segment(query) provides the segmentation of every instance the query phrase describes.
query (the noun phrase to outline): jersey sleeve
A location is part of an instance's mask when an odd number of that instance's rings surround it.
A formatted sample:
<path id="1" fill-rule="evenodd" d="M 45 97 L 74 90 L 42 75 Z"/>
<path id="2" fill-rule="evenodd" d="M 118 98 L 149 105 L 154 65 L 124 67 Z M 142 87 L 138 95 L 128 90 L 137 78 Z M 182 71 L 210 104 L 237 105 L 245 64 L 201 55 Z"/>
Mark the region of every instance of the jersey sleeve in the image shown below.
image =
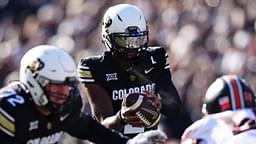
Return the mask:
<path id="1" fill-rule="evenodd" d="M 161 47 L 160 47 L 156 49 L 154 53 L 154 58 L 155 58 L 157 63 L 155 64 L 157 69 L 159 69 L 163 70 L 158 72 L 160 73 L 154 74 L 158 76 L 157 79 L 157 90 L 163 100 L 163 106 L 161 110 L 161 112 L 168 116 L 174 116 L 179 115 L 181 110 L 182 104 L 179 94 L 172 80 L 172 74 L 171 76 L 170 66 L 168 58 L 168 55 L 165 49 Z"/>
<path id="2" fill-rule="evenodd" d="M 165 70 L 169 70 L 170 68 L 169 60 L 168 59 L 168 55 L 164 49 L 162 48 L 163 49 L 164 57 L 164 68 Z"/>
<path id="3" fill-rule="evenodd" d="M 78 70 L 78 74 L 80 81 L 84 84 L 88 84 L 95 83 L 95 80 L 92 73 L 88 60 L 89 62 L 89 59 L 81 59 L 81 60 L 78 65 L 77 72 Z"/>
<path id="4" fill-rule="evenodd" d="M 155 59 L 157 60 L 153 60 L 151 57 L 151 63 L 154 64 L 158 63 L 157 65 L 161 67 L 164 67 L 162 68 L 169 71 L 170 66 L 168 58 L 169 58 L 168 55 L 168 54 L 164 48 L 162 47 L 149 47 L 149 52 L 150 50 L 153 54 L 154 59 Z"/>
<path id="5" fill-rule="evenodd" d="M 13 102 L 11 101 L 16 99 L 12 99 L 0 98 L 0 128 L 1 142 L 2 144 L 2 138 L 8 140 L 8 141 L 14 138 L 15 136 L 16 129 L 15 128 L 15 116 L 13 107 L 11 103 Z"/>
<path id="6" fill-rule="evenodd" d="M 128 138 L 117 132 L 107 128 L 102 125 L 92 118 L 90 115 L 82 113 L 76 123 L 67 131 L 70 135 L 81 139 L 85 139 L 89 140 L 98 144 L 112 143 L 121 144 L 126 143 L 128 140 Z"/>

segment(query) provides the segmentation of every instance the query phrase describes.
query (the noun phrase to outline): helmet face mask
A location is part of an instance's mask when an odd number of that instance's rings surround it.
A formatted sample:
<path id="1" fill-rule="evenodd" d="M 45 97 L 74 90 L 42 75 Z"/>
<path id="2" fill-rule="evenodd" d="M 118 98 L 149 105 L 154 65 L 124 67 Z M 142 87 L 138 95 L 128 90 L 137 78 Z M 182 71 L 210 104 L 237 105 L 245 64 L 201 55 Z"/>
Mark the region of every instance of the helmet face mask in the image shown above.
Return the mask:
<path id="1" fill-rule="evenodd" d="M 133 59 L 138 57 L 139 55 L 140 57 L 140 52 L 145 49 L 146 49 L 147 45 L 148 38 L 147 34 L 148 35 L 147 31 L 143 31 L 145 32 L 127 33 L 114 33 L 110 35 L 112 43 L 112 48 L 114 53 L 115 53 L 119 56 L 125 59 Z"/>
<path id="2" fill-rule="evenodd" d="M 77 84 L 76 65 L 72 57 L 68 55 L 65 51 L 59 48 L 52 46 L 47 45 L 43 45 L 31 49 L 22 57 L 20 71 L 20 80 L 26 87 L 30 93 L 31 96 L 36 105 L 39 106 L 46 107 L 50 112 L 54 114 L 58 114 L 63 113 L 63 110 L 67 108 L 64 107 L 68 107 L 70 99 L 72 99 L 74 89 L 76 89 Z M 63 103 L 56 103 L 50 99 L 59 99 L 57 98 L 52 98 L 52 96 L 57 96 L 63 98 Z M 66 89 L 66 94 L 62 92 L 57 92 L 57 90 L 53 90 L 52 88 L 57 89 L 64 90 Z M 54 86 L 50 89 L 51 85 Z"/>
<path id="3" fill-rule="evenodd" d="M 107 48 L 111 51 L 113 55 L 126 60 L 133 60 L 138 58 L 138 57 L 142 55 L 140 54 L 143 50 L 147 48 L 148 40 L 148 32 L 146 22 L 143 13 L 136 7 L 132 5 L 126 4 L 120 4 L 109 8 L 106 12 L 103 19 L 102 32 L 102 40 L 106 47 Z"/>
<path id="4" fill-rule="evenodd" d="M 233 110 L 256 107 L 255 106 L 255 98 L 254 93 L 250 87 L 243 80 L 238 77 L 234 75 L 224 75 L 211 84 L 206 93 L 203 106 L 201 111 L 205 114 L 211 114 L 225 111 L 229 110 Z"/>

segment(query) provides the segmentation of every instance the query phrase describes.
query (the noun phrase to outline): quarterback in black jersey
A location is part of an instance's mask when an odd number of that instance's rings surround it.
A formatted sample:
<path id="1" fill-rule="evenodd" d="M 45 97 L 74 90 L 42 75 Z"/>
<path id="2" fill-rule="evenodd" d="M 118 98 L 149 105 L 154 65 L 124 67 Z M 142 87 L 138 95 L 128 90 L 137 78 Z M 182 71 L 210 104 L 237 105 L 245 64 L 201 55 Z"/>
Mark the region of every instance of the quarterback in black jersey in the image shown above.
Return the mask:
<path id="1" fill-rule="evenodd" d="M 75 137 L 82 139 L 86 139 L 99 144 L 111 143 L 128 144 L 137 143 L 138 138 L 150 142 L 149 138 L 156 134 L 160 143 L 165 139 L 163 134 L 155 131 L 150 134 L 151 136 L 145 133 L 140 135 L 136 138 L 130 140 L 126 137 L 116 132 L 107 129 L 89 116 L 82 112 L 84 104 L 79 92 L 79 83 L 77 79 L 76 65 L 72 58 L 63 49 L 48 45 L 43 45 L 31 49 L 24 55 L 21 61 L 20 76 L 20 80 L 9 84 L 0 90 L 0 144 L 54 144 L 58 142 L 64 132 L 66 132 Z"/>
<path id="2" fill-rule="evenodd" d="M 173 131 L 179 133 L 175 136 L 179 138 L 184 130 L 191 122 L 189 118 L 181 117 L 182 109 L 182 103 L 178 93 L 171 79 L 171 74 L 169 69 L 168 56 L 164 48 L 160 47 L 148 47 L 148 28 L 143 14 L 140 9 L 133 5 L 127 4 L 119 4 L 109 8 L 106 12 L 103 18 L 102 31 L 102 40 L 108 50 L 102 55 L 81 59 L 78 69 L 80 80 L 86 87 L 88 99 L 92 110 L 92 115 L 106 127 L 118 130 L 128 136 L 145 131 L 147 129 L 136 116 L 129 115 L 129 112 L 122 111 L 121 107 L 122 103 L 123 97 L 129 93 L 138 92 L 146 92 L 151 94 L 152 103 L 158 108 L 164 116 L 170 118 L 169 120 L 174 123 L 174 118 L 179 126 Z M 188 119 L 188 124 L 178 123 L 177 122 L 182 119 Z M 156 126 L 152 128 L 157 128 L 157 124 Z"/>

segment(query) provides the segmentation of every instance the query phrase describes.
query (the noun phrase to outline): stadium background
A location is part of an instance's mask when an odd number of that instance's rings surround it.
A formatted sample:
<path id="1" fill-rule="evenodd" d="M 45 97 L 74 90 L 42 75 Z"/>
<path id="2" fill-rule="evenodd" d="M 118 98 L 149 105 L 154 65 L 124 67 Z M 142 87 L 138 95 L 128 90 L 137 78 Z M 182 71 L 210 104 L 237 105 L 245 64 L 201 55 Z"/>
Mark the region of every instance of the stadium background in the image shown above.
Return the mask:
<path id="1" fill-rule="evenodd" d="M 173 76 L 173 80 L 179 91 L 193 120 L 196 120 L 201 117 L 201 99 L 210 83 L 217 77 L 223 74 L 237 74 L 245 79 L 252 85 L 254 90 L 256 90 L 256 79 L 255 75 L 256 71 L 256 25 L 255 21 L 256 17 L 256 0 L 0 0 L 0 87 L 12 80 L 18 79 L 18 74 L 19 62 L 22 56 L 28 49 L 41 44 L 53 44 L 62 47 L 70 53 L 74 58 L 78 62 L 81 57 L 100 54 L 105 49 L 101 42 L 101 19 L 105 11 L 109 6 L 120 3 L 131 3 L 136 5 L 141 8 L 148 22 L 150 38 L 150 45 L 161 45 L 165 47 L 168 52 Z"/>

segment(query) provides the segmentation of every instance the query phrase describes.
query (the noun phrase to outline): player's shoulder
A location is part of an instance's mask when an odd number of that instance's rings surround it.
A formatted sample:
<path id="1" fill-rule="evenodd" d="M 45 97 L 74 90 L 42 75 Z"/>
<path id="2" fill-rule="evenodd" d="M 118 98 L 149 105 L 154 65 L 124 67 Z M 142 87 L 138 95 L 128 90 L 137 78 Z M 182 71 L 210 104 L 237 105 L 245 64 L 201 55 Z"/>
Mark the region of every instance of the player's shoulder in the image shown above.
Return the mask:
<path id="1" fill-rule="evenodd" d="M 94 56 L 90 56 L 85 58 L 81 58 L 79 62 L 79 65 L 87 65 L 91 63 L 96 63 L 102 61 L 104 57 L 103 55 L 96 55 Z"/>
<path id="2" fill-rule="evenodd" d="M 157 53 L 161 54 L 165 54 L 166 52 L 165 48 L 160 46 L 151 46 L 147 48 L 146 51 L 150 53 L 156 54 Z"/>
<path id="3" fill-rule="evenodd" d="M 231 136 L 232 136 L 232 131 L 231 131 L 229 126 L 223 122 L 223 121 L 213 117 L 212 117 L 207 116 L 195 122 L 190 126 L 186 129 L 182 136 L 182 139 L 183 141 L 187 139 L 200 139 L 204 141 L 211 142 L 216 143 L 214 142 L 224 141 Z M 220 131 L 224 133 L 223 135 L 220 133 L 219 133 Z M 212 137 L 212 134 L 214 134 L 214 137 Z"/>
<path id="4" fill-rule="evenodd" d="M 78 65 L 78 68 L 79 76 L 82 77 L 91 79 L 92 75 L 92 73 L 94 73 L 98 71 L 102 71 L 104 67 L 107 67 L 112 64 L 112 57 L 110 52 L 109 51 L 105 51 L 104 53 L 100 55 L 92 56 L 84 58 L 81 59 Z"/>
<path id="5" fill-rule="evenodd" d="M 204 124 L 205 126 L 207 122 L 208 124 L 208 118 L 204 118 L 197 120 L 188 127 L 186 128 L 185 133 L 189 132 L 190 131 L 194 131 L 200 129 L 201 126 L 202 128 Z"/>
<path id="6" fill-rule="evenodd" d="M 26 102 L 26 100 L 25 98 L 19 90 L 20 90 L 20 87 L 18 85 L 18 83 L 12 83 L 0 89 L 0 127 L 3 132 L 10 136 L 14 136 L 15 130 L 15 119 L 19 116 L 23 116 L 21 115 L 25 113 L 20 114 L 20 113 L 24 107 Z"/>
<path id="7" fill-rule="evenodd" d="M 102 62 L 104 59 L 104 55 L 99 55 L 95 56 L 92 56 L 84 58 L 81 59 L 78 65 L 77 72 L 78 70 L 78 75 L 81 81 L 84 82 L 93 82 L 95 81 L 93 77 L 93 74 L 99 69 L 101 69 L 105 66 L 102 66 L 103 62 Z"/>
<path id="8" fill-rule="evenodd" d="M 0 104 L 1 108 L 6 108 L 4 107 L 11 109 L 17 109 L 15 108 L 20 107 L 26 104 L 26 99 L 24 95 L 25 94 L 24 91 L 21 86 L 19 82 L 13 82 L 8 85 L 2 88 L 1 87 L 0 94 Z"/>
<path id="9" fill-rule="evenodd" d="M 147 55 L 149 56 L 153 56 L 154 58 L 160 60 L 164 60 L 162 59 L 166 60 L 167 57 L 168 59 L 168 55 L 165 48 L 160 46 L 156 46 L 152 47 L 148 47 L 146 50 Z"/>
<path id="10" fill-rule="evenodd" d="M 169 64 L 168 55 L 164 47 L 159 46 L 156 46 L 152 47 L 148 47 L 146 50 L 146 56 L 150 61 L 152 63 L 156 63 L 160 66 L 162 66 L 166 69 L 170 68 L 169 67 Z"/>
<path id="11" fill-rule="evenodd" d="M 198 135 L 198 133 L 200 133 L 206 130 L 207 129 L 211 130 L 210 129 L 210 127 L 216 126 L 218 122 L 218 120 L 214 118 L 210 117 L 206 116 L 208 117 L 205 117 L 196 121 L 187 128 L 186 129 L 183 135 L 184 135 L 183 138 L 186 134 L 186 137 L 189 137 L 194 135 Z"/>

